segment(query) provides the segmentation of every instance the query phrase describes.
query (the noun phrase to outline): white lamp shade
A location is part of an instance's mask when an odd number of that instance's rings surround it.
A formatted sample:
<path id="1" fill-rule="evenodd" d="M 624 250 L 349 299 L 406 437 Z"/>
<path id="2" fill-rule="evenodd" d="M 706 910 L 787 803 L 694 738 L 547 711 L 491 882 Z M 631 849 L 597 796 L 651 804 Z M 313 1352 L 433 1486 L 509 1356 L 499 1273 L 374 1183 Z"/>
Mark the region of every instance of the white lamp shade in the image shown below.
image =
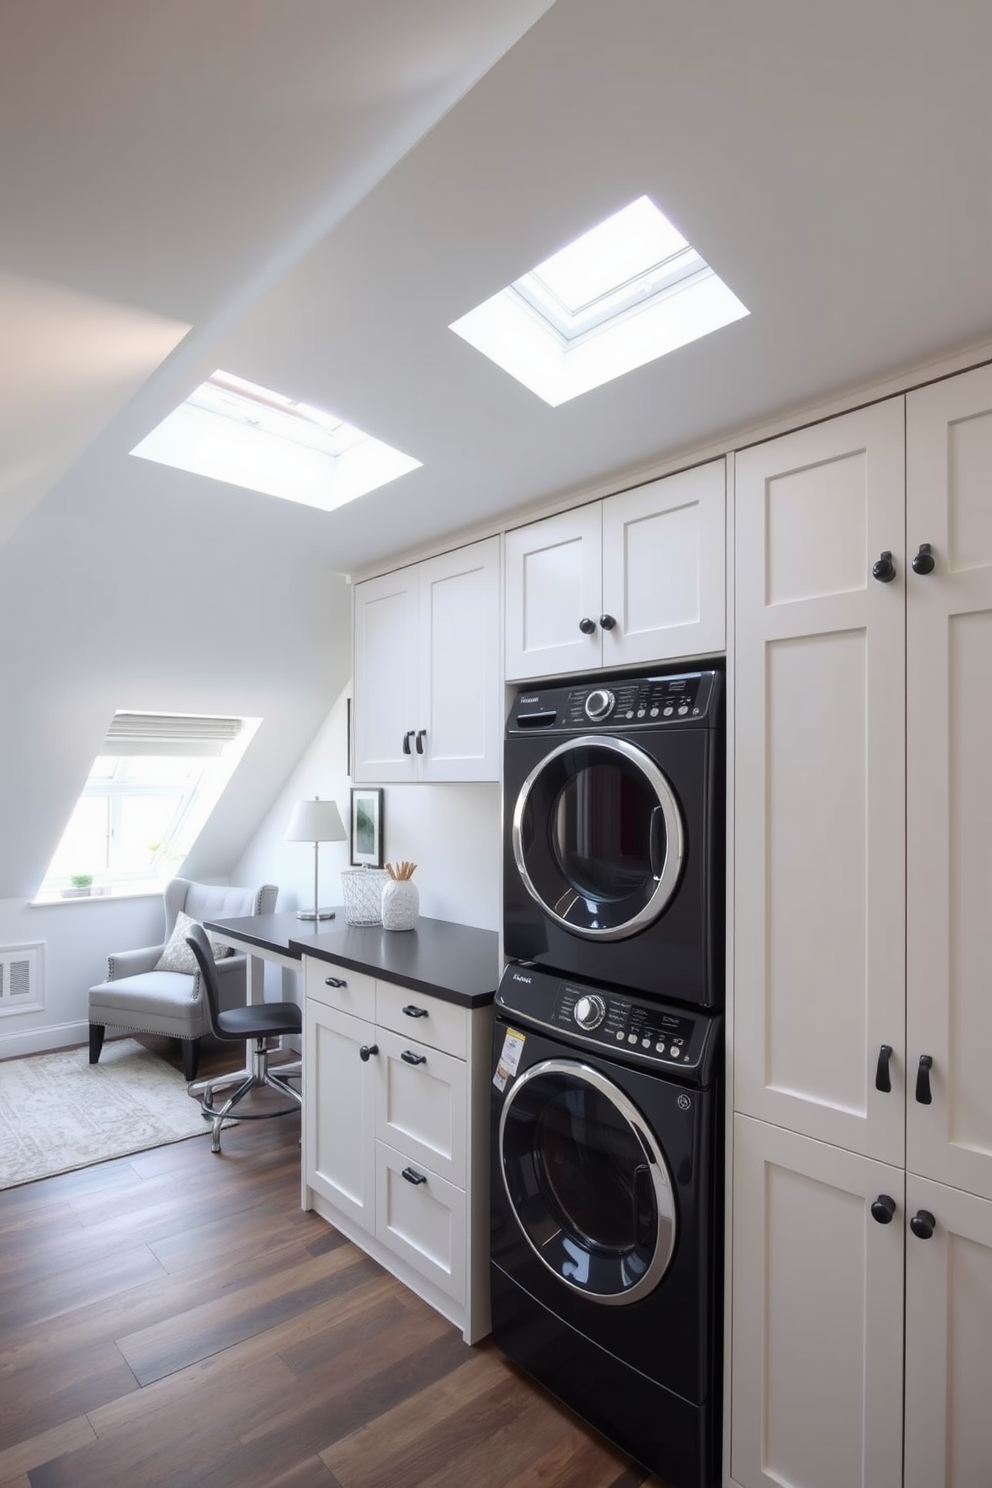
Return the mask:
<path id="1" fill-rule="evenodd" d="M 298 801 L 294 807 L 290 821 L 285 833 L 285 840 L 314 842 L 347 840 L 347 835 L 336 803 L 332 800 L 323 800 L 318 797 Z"/>

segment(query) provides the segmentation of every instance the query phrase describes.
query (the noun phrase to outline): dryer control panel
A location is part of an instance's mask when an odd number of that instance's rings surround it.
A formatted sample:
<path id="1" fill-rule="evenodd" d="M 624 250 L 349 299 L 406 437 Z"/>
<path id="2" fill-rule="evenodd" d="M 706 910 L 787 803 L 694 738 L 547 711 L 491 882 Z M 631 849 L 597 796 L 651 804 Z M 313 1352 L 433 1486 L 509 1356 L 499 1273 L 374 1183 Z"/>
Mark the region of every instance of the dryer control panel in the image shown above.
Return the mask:
<path id="1" fill-rule="evenodd" d="M 593 1047 L 639 1064 L 662 1068 L 704 1085 L 711 1082 L 719 1049 L 722 1020 L 712 1015 L 687 1011 L 668 1004 L 574 981 L 523 964 L 507 966 L 496 995 L 496 1006 L 522 1020 L 587 1047 Z"/>
<path id="2" fill-rule="evenodd" d="M 531 689 L 516 695 L 507 723 L 507 733 L 546 732 L 580 732 L 606 729 L 670 726 L 717 726 L 721 693 L 721 673 L 709 670 L 665 676 L 616 676 L 573 684 Z"/>

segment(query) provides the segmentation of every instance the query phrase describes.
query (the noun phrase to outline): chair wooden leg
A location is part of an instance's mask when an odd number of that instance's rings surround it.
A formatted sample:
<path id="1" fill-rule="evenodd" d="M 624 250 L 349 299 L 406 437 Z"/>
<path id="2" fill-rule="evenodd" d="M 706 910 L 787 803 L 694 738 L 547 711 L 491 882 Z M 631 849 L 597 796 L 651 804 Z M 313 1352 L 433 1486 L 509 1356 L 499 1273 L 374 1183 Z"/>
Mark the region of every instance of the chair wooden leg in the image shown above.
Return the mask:
<path id="1" fill-rule="evenodd" d="M 200 1047 L 200 1039 L 182 1039 L 183 1069 L 185 1079 L 189 1082 L 195 1080 L 198 1068 Z"/>
<path id="2" fill-rule="evenodd" d="M 89 1028 L 89 1063 L 93 1065 L 98 1063 L 104 1042 L 105 1026 L 100 1024 L 90 1023 Z"/>

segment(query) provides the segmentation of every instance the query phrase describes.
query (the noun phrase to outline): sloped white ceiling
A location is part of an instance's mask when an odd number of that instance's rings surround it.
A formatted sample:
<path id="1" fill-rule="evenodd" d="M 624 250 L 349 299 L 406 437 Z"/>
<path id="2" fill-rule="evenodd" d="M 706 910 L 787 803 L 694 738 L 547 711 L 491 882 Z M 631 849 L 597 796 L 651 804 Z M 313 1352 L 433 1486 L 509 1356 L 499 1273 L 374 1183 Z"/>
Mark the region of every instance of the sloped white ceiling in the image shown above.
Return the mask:
<path id="1" fill-rule="evenodd" d="M 0 616 L 5 706 L 22 709 L 0 744 L 0 811 L 7 835 L 0 894 L 33 890 L 113 706 L 191 706 L 193 697 L 268 716 L 274 740 L 263 771 L 273 791 L 310 739 L 347 671 L 347 595 L 339 575 L 474 523 L 631 472 L 722 431 L 992 336 L 992 88 L 992 7 L 984 0 L 849 0 L 816 6 L 781 0 L 379 0 L 175 0 L 156 6 L 115 0 L 5 0 L 0 13 L 0 315 L 20 285 L 19 337 L 34 303 L 46 323 L 44 357 L 0 356 Z M 647 191 L 751 309 L 749 318 L 554 410 L 450 333 L 449 323 L 605 215 Z M 217 366 L 332 410 L 424 462 L 420 470 L 327 515 L 130 459 L 127 451 Z M 255 799 L 231 797 L 229 825 L 210 851 L 229 862 L 257 819 Z M 95 312 L 93 367 L 80 366 L 71 307 Z M 106 348 L 129 321 L 137 335 L 127 365 L 107 368 Z M 7 802 L 2 781 L 14 772 L 20 786 Z"/>

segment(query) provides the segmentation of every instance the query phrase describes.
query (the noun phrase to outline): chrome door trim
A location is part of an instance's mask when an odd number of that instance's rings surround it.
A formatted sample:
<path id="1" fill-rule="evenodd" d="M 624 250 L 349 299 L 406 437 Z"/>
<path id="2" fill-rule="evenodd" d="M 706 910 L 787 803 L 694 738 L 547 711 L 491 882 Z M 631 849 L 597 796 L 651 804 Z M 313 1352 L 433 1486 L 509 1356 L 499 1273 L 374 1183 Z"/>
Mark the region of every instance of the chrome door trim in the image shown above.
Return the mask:
<path id="1" fill-rule="evenodd" d="M 501 1175 L 511 1212 L 517 1217 L 508 1183 L 504 1153 L 504 1134 L 508 1114 L 515 1100 L 533 1078 L 545 1074 L 563 1074 L 593 1087 L 609 1101 L 633 1130 L 651 1159 L 650 1169 L 658 1217 L 658 1242 L 650 1263 L 642 1277 L 627 1292 L 603 1294 L 576 1287 L 552 1267 L 521 1225 L 521 1232 L 534 1254 L 559 1282 L 582 1296 L 606 1305 L 627 1305 L 638 1301 L 657 1286 L 667 1269 L 675 1248 L 677 1224 L 673 1185 L 666 1159 L 655 1136 L 634 1104 L 614 1082 L 594 1068 L 578 1061 L 554 1058 L 541 1061 L 517 1077 L 504 1100 L 500 1119 L 498 1145 Z M 668 1241 L 664 1243 L 666 1224 Z"/>
<path id="2" fill-rule="evenodd" d="M 650 756 L 625 739 L 608 736 L 581 736 L 567 740 L 548 753 L 530 772 L 521 786 L 514 808 L 511 831 L 513 855 L 522 883 L 532 899 L 551 920 L 569 932 L 587 938 L 609 941 L 627 938 L 653 922 L 666 906 L 678 882 L 685 851 L 683 823 L 677 802 L 666 777 Z M 664 818 L 666 837 L 665 862 L 653 893 L 638 913 L 619 926 L 598 929 L 578 926 L 567 920 L 541 898 L 531 878 L 524 859 L 522 843 L 522 819 L 532 789 L 545 768 L 556 758 L 581 747 L 594 747 L 619 754 L 640 771 L 653 789 Z"/>

